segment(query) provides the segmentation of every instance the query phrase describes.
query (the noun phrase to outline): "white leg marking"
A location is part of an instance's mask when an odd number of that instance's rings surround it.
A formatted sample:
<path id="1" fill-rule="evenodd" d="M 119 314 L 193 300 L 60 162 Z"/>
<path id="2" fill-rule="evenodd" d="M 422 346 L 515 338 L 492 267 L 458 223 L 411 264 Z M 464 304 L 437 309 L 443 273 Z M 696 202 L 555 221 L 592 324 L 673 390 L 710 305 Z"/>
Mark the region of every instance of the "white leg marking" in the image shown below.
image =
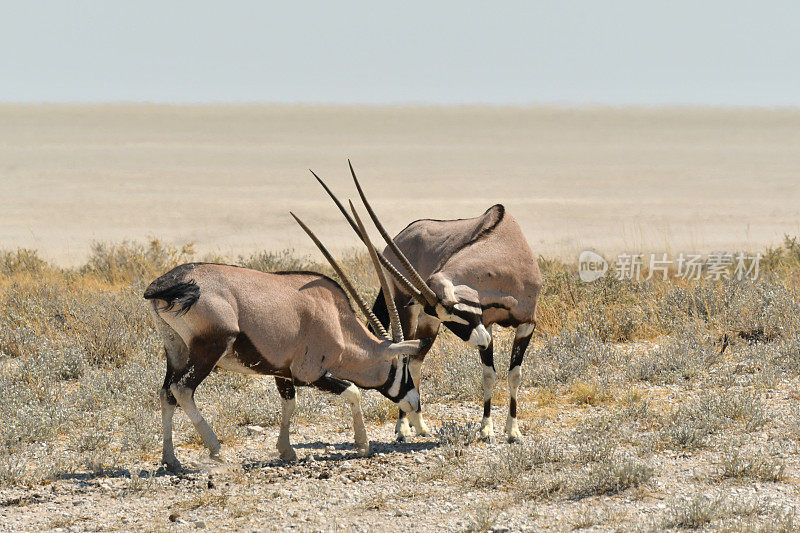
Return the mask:
<path id="1" fill-rule="evenodd" d="M 508 380 L 510 395 L 510 402 L 513 402 L 516 410 L 518 407 L 517 396 L 519 387 L 521 382 L 521 366 L 515 366 L 509 373 Z M 515 442 L 521 440 L 521 434 L 519 430 L 516 416 L 512 417 L 510 411 L 506 422 L 505 431 L 508 437 L 509 442 Z"/>
<path id="2" fill-rule="evenodd" d="M 177 406 L 168 402 L 167 399 L 168 391 L 161 389 L 159 393 L 162 411 L 162 432 L 163 436 L 162 459 L 162 464 L 166 465 L 169 470 L 174 472 L 180 469 L 180 464 L 174 454 L 173 437 L 173 418 L 175 410 Z"/>
<path id="3" fill-rule="evenodd" d="M 289 400 L 282 399 L 282 415 L 277 446 L 281 459 L 285 461 L 295 461 L 297 457 L 295 452 L 291 446 L 289 437 L 290 421 L 296 407 L 296 397 Z"/>
<path id="4" fill-rule="evenodd" d="M 370 445 L 363 419 L 363 416 L 360 403 L 361 399 L 361 392 L 355 385 L 351 384 L 346 390 L 341 393 L 341 396 L 350 404 L 353 418 L 354 434 L 355 445 L 359 455 L 364 456 L 369 455 Z"/>
<path id="5" fill-rule="evenodd" d="M 404 416 L 399 417 L 395 428 L 395 432 L 397 436 L 403 440 L 408 438 L 412 436 L 412 432 L 411 428 L 409 424 L 409 419 L 408 415 L 406 411 L 402 411 Z"/>
<path id="6" fill-rule="evenodd" d="M 170 389 L 179 404 L 192 422 L 202 439 L 205 445 L 209 450 L 212 458 L 219 459 L 220 455 L 220 444 L 215 434 L 198 409 L 192 396 L 192 391 L 179 383 L 171 384 Z"/>
<path id="7" fill-rule="evenodd" d="M 420 386 L 421 380 L 422 361 L 416 360 L 412 360 L 409 364 L 409 368 L 413 382 L 418 391 Z M 422 417 L 421 413 L 416 413 L 416 423 L 414 418 L 410 419 L 416 429 L 417 435 L 425 437 L 430 435 L 430 431 Z"/>
<path id="8" fill-rule="evenodd" d="M 479 324 L 476 328 L 471 331 L 470 337 L 468 342 L 472 345 L 480 348 L 484 348 L 488 347 L 492 339 L 491 335 L 488 331 L 483 324 Z"/>
<path id="9" fill-rule="evenodd" d="M 496 379 L 496 372 L 493 367 L 483 365 L 483 376 L 482 383 L 484 395 L 484 405 L 491 400 L 493 387 Z M 482 420 L 479 435 L 481 439 L 490 440 L 494 438 L 494 431 L 491 416 L 481 418 Z"/>

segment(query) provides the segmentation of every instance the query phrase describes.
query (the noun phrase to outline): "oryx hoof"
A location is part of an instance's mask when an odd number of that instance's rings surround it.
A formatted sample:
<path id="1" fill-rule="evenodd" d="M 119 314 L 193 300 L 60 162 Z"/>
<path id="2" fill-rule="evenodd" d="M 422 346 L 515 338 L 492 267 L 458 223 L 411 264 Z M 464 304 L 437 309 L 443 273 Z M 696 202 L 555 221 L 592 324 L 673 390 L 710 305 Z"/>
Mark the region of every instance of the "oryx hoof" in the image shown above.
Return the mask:
<path id="1" fill-rule="evenodd" d="M 166 470 L 174 474 L 178 474 L 183 472 L 183 468 L 181 464 L 175 457 L 171 458 L 162 459 L 161 463 Z"/>
<path id="2" fill-rule="evenodd" d="M 407 442 L 409 437 L 400 433 L 397 433 L 396 436 L 396 441 L 399 442 L 404 443 L 402 442 Z"/>
<path id="3" fill-rule="evenodd" d="M 287 462 L 295 462 L 297 459 L 297 455 L 294 449 L 290 447 L 290 448 L 283 450 L 279 450 L 280 460 Z"/>
<path id="4" fill-rule="evenodd" d="M 219 450 L 215 451 L 211 451 L 209 455 L 211 460 L 220 463 L 226 463 L 225 458 L 224 458 Z"/>
<path id="5" fill-rule="evenodd" d="M 522 440 L 521 436 L 517 435 L 509 435 L 507 439 L 507 442 L 511 444 L 519 444 L 523 441 Z"/>
<path id="6" fill-rule="evenodd" d="M 361 444 L 356 443 L 355 447 L 357 452 L 359 456 L 364 457 L 366 457 L 370 455 L 370 445 L 367 441 L 367 443 Z"/>

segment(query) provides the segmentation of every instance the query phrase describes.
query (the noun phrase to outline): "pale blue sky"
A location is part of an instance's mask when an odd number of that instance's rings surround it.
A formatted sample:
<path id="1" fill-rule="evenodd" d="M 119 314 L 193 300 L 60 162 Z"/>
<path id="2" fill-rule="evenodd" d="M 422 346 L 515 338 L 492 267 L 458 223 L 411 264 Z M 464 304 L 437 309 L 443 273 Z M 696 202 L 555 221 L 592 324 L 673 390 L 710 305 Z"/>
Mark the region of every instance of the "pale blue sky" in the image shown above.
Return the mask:
<path id="1" fill-rule="evenodd" d="M 384 2 L 128 1 L 0 1 L 0 102 L 206 102 L 506 104 L 667 104 L 699 104 L 757 106 L 800 106 L 800 1 L 607 1 L 497 2 L 461 0 L 457 2 Z"/>

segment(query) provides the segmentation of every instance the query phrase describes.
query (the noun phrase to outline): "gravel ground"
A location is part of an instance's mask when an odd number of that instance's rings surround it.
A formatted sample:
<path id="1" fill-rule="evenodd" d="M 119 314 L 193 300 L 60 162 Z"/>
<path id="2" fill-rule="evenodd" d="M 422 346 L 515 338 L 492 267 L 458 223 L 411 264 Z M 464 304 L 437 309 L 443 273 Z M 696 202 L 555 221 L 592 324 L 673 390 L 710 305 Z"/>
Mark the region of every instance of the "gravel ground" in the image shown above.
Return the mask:
<path id="1" fill-rule="evenodd" d="M 176 450 L 187 472 L 176 476 L 158 468 L 154 449 L 153 460 L 97 475 L 73 474 L 44 485 L 0 490 L 0 531 L 192 530 L 197 529 L 252 531 L 275 530 L 324 531 L 338 529 L 361 531 L 404 528 L 417 531 L 512 530 L 658 530 L 669 524 L 693 528 L 691 521 L 681 524 L 677 517 L 694 502 L 726 503 L 725 512 L 711 510 L 707 521 L 701 515 L 699 528 L 752 531 L 794 513 L 798 499 L 800 455 L 790 422 L 798 383 L 792 381 L 761 393 L 770 420 L 756 431 L 731 430 L 715 433 L 708 445 L 694 450 L 657 449 L 641 455 L 654 473 L 645 484 L 614 493 L 575 497 L 560 493 L 544 497 L 526 497 L 514 483 L 486 486 L 476 482 L 474 473 L 520 445 L 508 445 L 500 435 L 494 443 L 475 442 L 462 449 L 460 462 L 452 462 L 452 446 L 441 445 L 436 437 L 416 438 L 407 443 L 394 443 L 392 422 L 369 426 L 373 454 L 361 459 L 353 450 L 351 433 L 342 411 L 333 406 L 326 422 L 294 422 L 292 440 L 300 460 L 290 465 L 279 460 L 274 447 L 278 435 L 275 427 L 249 426 L 247 436 L 224 446 L 225 464 L 211 463 L 201 446 L 185 443 Z M 536 439 L 549 438 L 570 448 L 576 427 L 590 418 L 614 411 L 614 405 L 580 406 L 563 402 L 538 406 L 530 390 L 521 424 L 527 446 Z M 756 479 L 722 479 L 716 474 L 729 451 L 753 446 L 772 449 L 786 470 L 779 482 Z M 475 422 L 480 410 L 472 403 L 426 405 L 430 426 L 438 429 L 446 421 Z M 641 388 L 639 392 L 658 411 L 681 405 L 703 392 L 674 386 Z M 501 431 L 505 413 L 501 407 L 494 410 L 496 428 Z M 790 530 L 796 522 L 791 521 L 773 531 Z"/>

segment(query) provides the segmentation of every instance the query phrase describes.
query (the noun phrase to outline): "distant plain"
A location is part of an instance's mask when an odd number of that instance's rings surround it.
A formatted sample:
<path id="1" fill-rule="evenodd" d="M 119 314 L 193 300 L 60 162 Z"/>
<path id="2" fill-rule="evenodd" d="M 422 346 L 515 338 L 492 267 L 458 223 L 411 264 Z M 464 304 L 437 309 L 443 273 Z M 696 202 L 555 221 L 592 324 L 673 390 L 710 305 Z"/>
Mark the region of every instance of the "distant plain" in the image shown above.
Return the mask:
<path id="1" fill-rule="evenodd" d="M 287 215 L 290 209 L 304 217 L 334 249 L 351 248 L 357 242 L 307 170 L 312 167 L 346 198 L 355 194 L 347 173 L 346 158 L 351 158 L 374 204 L 393 233 L 416 218 L 458 218 L 478 215 L 493 203 L 503 203 L 519 221 L 536 253 L 572 259 L 585 247 L 609 254 L 632 250 L 679 252 L 758 251 L 781 241 L 784 234 L 800 235 L 800 110 L 755 110 L 680 108 L 649 109 L 605 108 L 412 107 L 80 105 L 1 105 L 0 120 L 0 249 L 33 248 L 47 259 L 66 266 L 85 262 L 92 241 L 145 240 L 152 236 L 174 245 L 193 242 L 198 252 L 232 256 L 260 250 L 294 249 L 301 253 L 311 252 L 310 243 Z"/>

